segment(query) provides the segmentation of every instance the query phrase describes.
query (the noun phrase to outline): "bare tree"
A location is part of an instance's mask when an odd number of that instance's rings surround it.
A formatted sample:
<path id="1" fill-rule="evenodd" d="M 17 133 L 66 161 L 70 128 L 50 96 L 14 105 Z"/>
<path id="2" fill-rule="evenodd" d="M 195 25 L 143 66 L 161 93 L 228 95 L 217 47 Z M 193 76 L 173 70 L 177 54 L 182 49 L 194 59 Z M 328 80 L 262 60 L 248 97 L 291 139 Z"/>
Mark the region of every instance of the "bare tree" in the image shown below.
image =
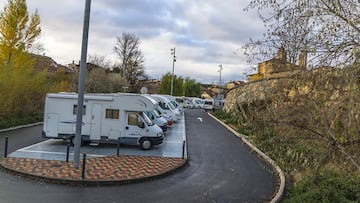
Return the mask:
<path id="1" fill-rule="evenodd" d="M 360 3 L 356 0 L 341 1 L 339 0 L 316 0 L 312 1 L 306 0 L 299 0 L 295 1 L 285 0 L 281 1 L 265 0 L 252 0 L 246 9 L 258 9 L 260 17 L 269 29 L 265 35 L 265 40 L 251 40 L 249 44 L 245 47 L 247 54 L 253 59 L 257 56 L 267 56 L 281 45 L 283 45 L 290 56 L 290 61 L 294 60 L 300 51 L 306 51 L 312 55 L 310 64 L 314 66 L 321 65 L 327 65 L 344 66 L 350 64 L 354 61 L 359 44 L 360 28 L 357 23 L 360 19 Z"/>
<path id="2" fill-rule="evenodd" d="M 103 56 L 95 54 L 93 55 L 89 55 L 89 57 L 88 62 L 96 65 L 103 68 L 107 69 L 111 69 L 112 65 L 113 66 L 111 61 L 110 60 L 105 57 L 107 56 Z"/>
<path id="3" fill-rule="evenodd" d="M 121 37 L 118 36 L 116 45 L 114 49 L 118 55 L 120 60 L 120 69 L 123 76 L 127 81 L 130 85 L 131 91 L 135 91 L 139 85 L 139 80 L 146 78 L 146 74 L 145 73 L 143 63 L 144 65 L 144 57 L 140 48 L 140 39 L 136 35 L 129 33 L 123 33 Z"/>

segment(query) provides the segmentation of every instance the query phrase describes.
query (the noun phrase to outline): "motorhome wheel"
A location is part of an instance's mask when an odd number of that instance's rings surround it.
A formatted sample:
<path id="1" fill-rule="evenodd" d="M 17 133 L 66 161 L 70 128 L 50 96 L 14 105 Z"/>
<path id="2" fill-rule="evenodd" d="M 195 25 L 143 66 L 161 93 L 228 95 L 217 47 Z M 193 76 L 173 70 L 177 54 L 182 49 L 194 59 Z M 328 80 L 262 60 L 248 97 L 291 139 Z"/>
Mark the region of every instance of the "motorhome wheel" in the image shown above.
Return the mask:
<path id="1" fill-rule="evenodd" d="M 139 144 L 141 144 L 141 148 L 144 150 L 147 150 L 151 148 L 152 146 L 152 144 L 150 140 L 146 139 L 142 139 L 141 143 Z"/>

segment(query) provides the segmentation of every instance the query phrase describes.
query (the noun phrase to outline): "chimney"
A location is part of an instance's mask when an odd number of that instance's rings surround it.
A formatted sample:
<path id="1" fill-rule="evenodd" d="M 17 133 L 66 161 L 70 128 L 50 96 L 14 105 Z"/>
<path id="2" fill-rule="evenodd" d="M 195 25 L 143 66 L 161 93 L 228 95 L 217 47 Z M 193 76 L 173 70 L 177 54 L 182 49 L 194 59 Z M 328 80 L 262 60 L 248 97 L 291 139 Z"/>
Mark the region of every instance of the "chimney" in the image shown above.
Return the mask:
<path id="1" fill-rule="evenodd" d="M 285 61 L 287 60 L 286 52 L 283 46 L 281 46 L 278 50 L 277 57 L 276 58 L 280 60 Z"/>

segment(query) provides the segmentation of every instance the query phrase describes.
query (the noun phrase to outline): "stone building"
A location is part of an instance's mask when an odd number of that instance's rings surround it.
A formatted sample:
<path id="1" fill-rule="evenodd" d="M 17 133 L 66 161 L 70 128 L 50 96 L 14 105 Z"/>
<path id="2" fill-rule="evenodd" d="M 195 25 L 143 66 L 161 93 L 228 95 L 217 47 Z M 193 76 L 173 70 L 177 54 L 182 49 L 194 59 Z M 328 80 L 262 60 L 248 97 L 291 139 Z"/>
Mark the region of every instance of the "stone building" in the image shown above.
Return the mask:
<path id="1" fill-rule="evenodd" d="M 289 77 L 303 69 L 306 69 L 306 61 L 307 61 L 305 52 L 301 52 L 299 59 L 299 65 L 291 63 L 287 61 L 287 56 L 284 48 L 280 47 L 276 56 L 273 58 L 269 60 L 262 62 L 258 64 L 258 72 L 254 74 L 250 75 L 248 75 L 248 81 L 251 82 L 265 79 L 278 78 Z"/>

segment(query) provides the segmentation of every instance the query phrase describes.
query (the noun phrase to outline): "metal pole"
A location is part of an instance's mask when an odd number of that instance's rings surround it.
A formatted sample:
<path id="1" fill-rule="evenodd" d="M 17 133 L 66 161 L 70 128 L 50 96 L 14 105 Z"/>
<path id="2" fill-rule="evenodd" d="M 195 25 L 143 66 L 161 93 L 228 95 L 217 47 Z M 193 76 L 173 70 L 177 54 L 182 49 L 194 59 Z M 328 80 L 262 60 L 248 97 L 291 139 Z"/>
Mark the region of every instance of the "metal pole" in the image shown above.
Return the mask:
<path id="1" fill-rule="evenodd" d="M 184 139 L 183 143 L 182 154 L 182 159 L 184 159 L 185 153 L 185 145 L 186 143 Z"/>
<path id="2" fill-rule="evenodd" d="M 219 65 L 220 70 L 219 68 L 220 75 L 219 82 L 219 97 L 218 95 L 219 98 L 217 99 L 222 99 L 221 96 L 222 91 L 221 84 L 221 73 L 223 69 L 222 64 Z"/>
<path id="3" fill-rule="evenodd" d="M 219 65 L 220 70 L 219 68 L 220 76 L 219 83 L 219 87 L 221 87 L 221 73 L 223 69 L 222 64 Z"/>
<path id="4" fill-rule="evenodd" d="M 69 160 L 69 155 L 70 147 L 70 143 L 67 143 L 67 147 L 66 156 L 66 162 L 70 161 Z"/>
<path id="5" fill-rule="evenodd" d="M 86 165 L 86 154 L 83 154 L 83 158 L 82 169 L 82 179 L 85 179 L 85 175 Z"/>
<path id="6" fill-rule="evenodd" d="M 120 136 L 117 141 L 117 156 L 119 156 L 120 146 Z"/>
<path id="7" fill-rule="evenodd" d="M 8 145 L 8 137 L 5 137 L 5 146 L 4 157 L 6 158 L 7 157 Z"/>
<path id="8" fill-rule="evenodd" d="M 84 92 L 85 74 L 87 55 L 88 36 L 89 28 L 90 12 L 91 0 L 86 0 L 85 5 L 84 17 L 83 30 L 82 46 L 81 53 L 80 74 L 79 75 L 78 96 L 77 112 L 76 129 L 74 148 L 74 168 L 79 168 L 80 151 L 81 145 L 81 135 L 82 123 Z"/>
<path id="9" fill-rule="evenodd" d="M 176 61 L 175 48 L 175 46 L 172 50 L 171 48 L 172 53 L 171 51 L 171 55 L 173 55 L 173 60 L 172 71 L 171 86 L 171 97 L 173 94 L 173 90 L 174 86 L 173 82 L 174 84 L 174 65 Z"/>

